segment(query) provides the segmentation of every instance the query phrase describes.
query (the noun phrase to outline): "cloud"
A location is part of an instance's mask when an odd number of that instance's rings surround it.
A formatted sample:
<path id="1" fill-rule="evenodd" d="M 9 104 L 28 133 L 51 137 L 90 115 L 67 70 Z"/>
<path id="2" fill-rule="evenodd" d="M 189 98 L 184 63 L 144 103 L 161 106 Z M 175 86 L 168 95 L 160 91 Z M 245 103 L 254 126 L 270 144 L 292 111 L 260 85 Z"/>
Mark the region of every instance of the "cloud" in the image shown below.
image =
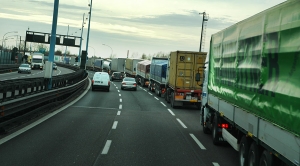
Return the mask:
<path id="1" fill-rule="evenodd" d="M 159 15 L 153 16 L 155 15 L 150 15 L 146 16 L 129 18 L 123 17 L 105 17 L 108 19 L 130 22 L 134 23 L 138 23 L 155 25 L 164 26 L 164 25 L 168 26 L 187 27 L 200 27 L 202 24 L 202 15 L 199 15 L 199 13 L 195 11 L 188 11 L 187 14 L 179 14 L 175 13 L 169 14 Z M 221 29 L 229 26 L 235 23 L 234 20 L 230 19 L 230 17 L 223 15 L 225 16 L 219 17 L 209 18 L 207 24 L 214 29 Z"/>

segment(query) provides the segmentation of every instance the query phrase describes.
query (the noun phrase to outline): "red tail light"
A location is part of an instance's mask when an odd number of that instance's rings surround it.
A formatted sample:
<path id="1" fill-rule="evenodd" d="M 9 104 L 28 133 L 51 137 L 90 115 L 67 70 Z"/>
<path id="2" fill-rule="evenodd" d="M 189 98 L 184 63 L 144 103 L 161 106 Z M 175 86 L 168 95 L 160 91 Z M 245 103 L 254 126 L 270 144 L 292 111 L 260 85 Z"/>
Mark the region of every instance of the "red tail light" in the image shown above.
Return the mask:
<path id="1" fill-rule="evenodd" d="M 110 81 L 108 81 L 108 85 L 110 85 Z"/>
<path id="2" fill-rule="evenodd" d="M 92 84 L 94 84 L 94 80 L 92 80 Z"/>
<path id="3" fill-rule="evenodd" d="M 137 84 L 135 83 L 132 85 L 137 86 Z"/>
<path id="4" fill-rule="evenodd" d="M 227 129 L 228 128 L 228 124 L 221 124 L 221 127 Z"/>
<path id="5" fill-rule="evenodd" d="M 123 85 L 126 85 L 126 83 L 122 82 Z"/>

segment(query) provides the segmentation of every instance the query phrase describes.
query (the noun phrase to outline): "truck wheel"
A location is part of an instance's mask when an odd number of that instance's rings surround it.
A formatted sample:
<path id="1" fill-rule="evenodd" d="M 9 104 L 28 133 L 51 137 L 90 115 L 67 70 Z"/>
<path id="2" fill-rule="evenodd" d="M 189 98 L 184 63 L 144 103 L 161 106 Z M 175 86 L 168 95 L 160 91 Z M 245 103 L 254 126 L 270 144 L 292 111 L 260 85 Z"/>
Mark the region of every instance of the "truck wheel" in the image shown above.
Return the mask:
<path id="1" fill-rule="evenodd" d="M 203 131 L 205 134 L 209 134 L 210 132 L 209 128 L 204 126 L 204 121 L 205 123 L 204 116 L 204 107 L 202 107 L 201 114 L 201 123 L 203 130 Z"/>
<path id="2" fill-rule="evenodd" d="M 175 109 L 176 107 L 174 105 L 174 92 L 171 92 L 171 97 L 170 101 L 171 103 L 171 107 Z"/>
<path id="3" fill-rule="evenodd" d="M 220 143 L 219 138 L 220 140 L 220 136 L 218 132 L 218 126 L 219 120 L 218 115 L 216 115 L 214 116 L 213 129 L 212 135 L 213 137 L 213 144 L 215 145 L 219 145 Z"/>
<path id="4" fill-rule="evenodd" d="M 273 156 L 266 150 L 264 150 L 262 154 L 260 159 L 259 166 L 269 166 L 273 165 Z"/>
<path id="5" fill-rule="evenodd" d="M 245 137 L 247 136 L 243 136 L 240 142 L 239 152 L 239 156 L 240 166 L 246 166 L 248 162 L 248 158 L 249 146 L 249 142 L 247 138 Z"/>
<path id="6" fill-rule="evenodd" d="M 209 128 L 204 126 L 204 122 L 202 125 L 203 129 L 203 131 L 205 134 L 209 134 L 210 132 Z"/>
<path id="7" fill-rule="evenodd" d="M 168 102 L 166 103 L 170 103 L 169 92 L 169 90 L 168 87 L 165 93 L 165 100 Z"/>
<path id="8" fill-rule="evenodd" d="M 252 142 L 252 143 L 249 150 L 248 161 L 249 161 L 248 164 L 250 166 L 257 166 L 259 163 L 259 150 L 257 144 L 254 142 Z"/>

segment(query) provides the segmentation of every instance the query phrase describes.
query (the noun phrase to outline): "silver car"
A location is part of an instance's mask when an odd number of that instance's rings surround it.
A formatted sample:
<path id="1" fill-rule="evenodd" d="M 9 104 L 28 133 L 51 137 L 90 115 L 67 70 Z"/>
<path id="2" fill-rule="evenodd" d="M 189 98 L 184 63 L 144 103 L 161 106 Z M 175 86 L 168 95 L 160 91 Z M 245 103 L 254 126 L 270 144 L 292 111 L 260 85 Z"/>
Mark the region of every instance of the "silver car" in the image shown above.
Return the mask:
<path id="1" fill-rule="evenodd" d="M 27 73 L 31 73 L 31 66 L 28 64 L 21 64 L 18 69 L 18 73 L 24 73 L 22 72 Z"/>
<path id="2" fill-rule="evenodd" d="M 122 90 L 125 89 L 132 89 L 136 91 L 137 89 L 137 84 L 135 78 L 127 77 L 125 77 L 122 82 L 121 84 L 121 88 Z"/>

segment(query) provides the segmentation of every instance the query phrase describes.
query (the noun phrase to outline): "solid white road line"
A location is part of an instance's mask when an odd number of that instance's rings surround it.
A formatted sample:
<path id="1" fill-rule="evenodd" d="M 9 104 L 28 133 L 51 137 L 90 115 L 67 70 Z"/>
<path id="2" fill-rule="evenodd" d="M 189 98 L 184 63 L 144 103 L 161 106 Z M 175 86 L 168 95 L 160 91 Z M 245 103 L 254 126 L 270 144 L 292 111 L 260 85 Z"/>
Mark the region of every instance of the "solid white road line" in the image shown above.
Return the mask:
<path id="1" fill-rule="evenodd" d="M 121 94 L 118 95 L 121 96 Z"/>
<path id="2" fill-rule="evenodd" d="M 157 100 L 160 100 L 156 97 L 153 97 Z"/>
<path id="3" fill-rule="evenodd" d="M 215 166 L 220 166 L 218 163 L 214 162 L 211 163 Z"/>
<path id="4" fill-rule="evenodd" d="M 201 149 L 203 150 L 207 150 L 206 149 L 203 145 L 204 144 L 200 144 L 202 143 L 192 134 L 190 134 L 190 135 Z"/>
<path id="5" fill-rule="evenodd" d="M 168 110 L 174 117 L 175 115 L 169 108 Z"/>
<path id="6" fill-rule="evenodd" d="M 160 102 L 162 105 L 166 107 L 166 105 L 162 102 Z"/>
<path id="7" fill-rule="evenodd" d="M 59 113 L 65 109 L 69 107 L 78 101 L 88 92 L 90 88 L 90 84 L 91 80 L 89 78 L 89 86 L 85 91 L 84 93 L 83 93 L 77 98 L 68 104 L 61 108 L 49 114 L 27 126 L 7 136 L 1 139 L 0 140 L 0 145 L 19 135 L 36 126 L 50 118 L 55 115 Z"/>
<path id="8" fill-rule="evenodd" d="M 120 115 L 121 113 L 121 111 L 119 111 L 118 110 L 117 115 Z"/>
<path id="9" fill-rule="evenodd" d="M 103 149 L 102 153 L 100 154 L 107 154 L 109 150 L 110 146 L 112 142 L 111 140 L 107 140 L 104 148 Z"/>
<path id="10" fill-rule="evenodd" d="M 122 109 L 122 105 L 120 103 L 119 108 L 120 109 Z"/>
<path id="11" fill-rule="evenodd" d="M 181 124 L 183 128 L 187 128 L 183 122 L 179 119 L 177 117 L 177 121 Z"/>
<path id="12" fill-rule="evenodd" d="M 120 102 L 122 102 L 122 99 L 120 99 Z"/>
<path id="13" fill-rule="evenodd" d="M 116 129 L 117 127 L 118 121 L 115 121 L 113 124 L 112 129 Z"/>

